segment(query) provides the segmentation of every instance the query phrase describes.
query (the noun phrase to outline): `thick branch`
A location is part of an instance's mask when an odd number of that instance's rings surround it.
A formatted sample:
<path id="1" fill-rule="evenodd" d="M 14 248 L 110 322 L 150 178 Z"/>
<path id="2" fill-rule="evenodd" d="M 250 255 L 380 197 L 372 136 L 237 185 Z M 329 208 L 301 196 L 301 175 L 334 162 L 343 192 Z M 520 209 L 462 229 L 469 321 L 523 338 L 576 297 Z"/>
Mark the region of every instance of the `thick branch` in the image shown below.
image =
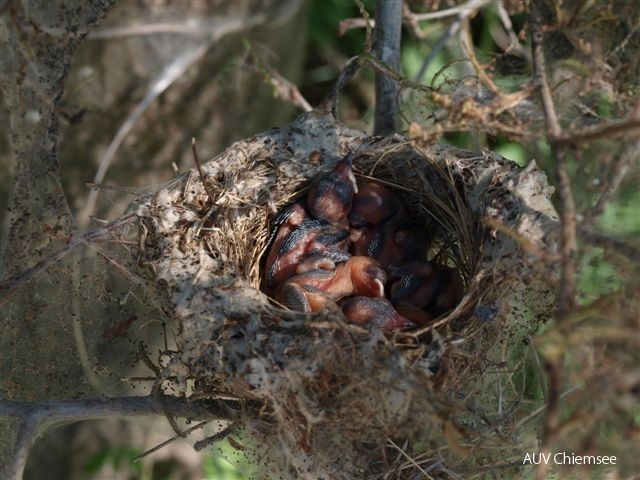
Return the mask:
<path id="1" fill-rule="evenodd" d="M 105 418 L 112 417 L 137 416 L 163 414 L 168 412 L 175 416 L 198 418 L 206 418 L 231 419 L 229 408 L 237 408 L 238 403 L 230 400 L 209 401 L 201 400 L 190 402 L 182 398 L 159 395 L 123 397 L 113 398 L 96 398 L 60 401 L 25 402 L 0 400 L 0 416 L 25 417 L 31 417 L 45 425 L 52 425 L 63 422 Z"/>
<path id="2" fill-rule="evenodd" d="M 238 407 L 238 402 L 227 400 L 218 400 L 214 401 L 202 400 L 190 402 L 185 399 L 160 395 L 150 395 L 148 396 L 112 398 L 100 398 L 60 401 L 25 402 L 0 400 L 0 416 L 19 417 L 21 422 L 11 462 L 4 473 L 3 478 L 18 480 L 22 478 L 30 447 L 41 433 L 51 426 L 65 422 L 116 417 L 170 414 L 176 416 L 200 419 L 221 419 L 230 420 L 234 418 L 233 413 Z"/>
<path id="3" fill-rule="evenodd" d="M 402 0 L 376 0 L 376 7 L 375 18 L 376 26 L 374 36 L 375 51 L 377 58 L 386 64 L 396 72 L 400 72 L 400 50 L 402 15 Z M 399 120 L 397 97 L 399 90 L 398 83 L 393 79 L 376 72 L 375 88 L 376 92 L 376 105 L 374 127 L 374 134 L 379 135 L 388 135 L 397 131 Z"/>

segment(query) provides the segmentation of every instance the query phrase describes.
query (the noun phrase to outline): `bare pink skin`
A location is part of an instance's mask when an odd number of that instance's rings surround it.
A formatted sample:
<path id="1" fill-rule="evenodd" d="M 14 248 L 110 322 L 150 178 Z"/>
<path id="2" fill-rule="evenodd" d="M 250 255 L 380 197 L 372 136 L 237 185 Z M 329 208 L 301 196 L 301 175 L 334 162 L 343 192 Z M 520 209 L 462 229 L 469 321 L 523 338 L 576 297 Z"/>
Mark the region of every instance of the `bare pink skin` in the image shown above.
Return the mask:
<path id="1" fill-rule="evenodd" d="M 348 154 L 345 158 L 338 162 L 333 170 L 323 175 L 318 176 L 312 183 L 307 199 L 307 206 L 312 217 L 318 219 L 325 220 L 332 224 L 346 229 L 349 225 L 348 216 L 351 210 L 353 197 L 357 191 L 356 179 L 352 171 L 352 155 Z"/>
<path id="2" fill-rule="evenodd" d="M 265 268 L 268 273 L 272 266 L 277 259 L 278 255 L 283 243 L 289 234 L 299 226 L 307 217 L 304 207 L 297 202 L 289 207 L 279 216 L 281 220 L 276 219 L 276 221 L 272 235 L 271 244 L 267 257 Z"/>
<path id="3" fill-rule="evenodd" d="M 426 254 L 427 244 L 426 234 L 409 226 L 410 224 L 406 216 L 401 212 L 391 216 L 378 225 L 366 225 L 360 228 L 350 228 L 349 238 L 352 255 L 367 255 L 377 259 L 384 268 L 411 260 L 424 258 Z"/>
<path id="4" fill-rule="evenodd" d="M 275 297 L 279 302 L 295 310 L 304 311 L 313 311 L 312 303 L 316 302 L 318 295 L 322 295 L 333 301 L 337 301 L 341 299 L 352 295 L 365 296 L 380 298 L 384 296 L 384 285 L 386 281 L 386 274 L 379 264 L 375 260 L 368 257 L 351 257 L 345 262 L 341 263 L 332 271 L 318 269 L 296 275 L 285 282 L 277 291 Z"/>
<path id="5" fill-rule="evenodd" d="M 362 325 L 373 325 L 383 330 L 388 331 L 403 329 L 413 326 L 412 322 L 407 318 L 397 312 L 389 301 L 383 298 L 373 298 L 358 296 L 345 301 L 342 305 L 342 310 L 347 320 L 355 324 Z"/>
<path id="6" fill-rule="evenodd" d="M 399 311 L 417 323 L 423 325 L 435 317 L 444 313 L 454 307 L 461 299 L 464 286 L 461 278 L 457 271 L 442 265 L 426 262 L 409 262 L 403 264 L 391 266 L 389 270 L 390 276 L 389 298 Z"/>
<path id="7" fill-rule="evenodd" d="M 318 265 L 326 267 L 328 259 L 334 263 L 348 259 L 347 246 L 348 242 L 347 231 L 338 227 L 319 220 L 306 219 L 292 229 L 287 225 L 280 226 L 286 230 L 281 241 L 274 242 L 269 252 L 265 266 L 266 272 L 266 287 L 273 292 L 282 282 L 295 275 L 306 257 L 310 255 L 314 258 L 322 254 L 325 260 L 316 260 Z M 302 268 L 310 269 L 313 265 L 304 264 Z"/>
<path id="8" fill-rule="evenodd" d="M 400 211 L 401 205 L 397 199 L 390 190 L 379 182 L 358 179 L 357 184 L 358 190 L 353 198 L 351 211 L 349 214 L 349 221 L 351 226 L 355 228 L 366 226 L 375 227 L 393 215 Z"/>

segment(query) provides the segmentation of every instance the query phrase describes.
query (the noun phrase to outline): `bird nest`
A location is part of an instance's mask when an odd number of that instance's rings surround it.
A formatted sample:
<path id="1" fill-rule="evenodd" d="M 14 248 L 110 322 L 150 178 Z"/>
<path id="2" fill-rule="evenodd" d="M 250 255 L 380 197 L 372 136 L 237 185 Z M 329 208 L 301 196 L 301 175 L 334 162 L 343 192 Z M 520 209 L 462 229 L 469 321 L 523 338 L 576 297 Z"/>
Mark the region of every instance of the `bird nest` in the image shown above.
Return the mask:
<path id="1" fill-rule="evenodd" d="M 542 319 L 548 319 L 553 299 L 543 279 L 554 272 L 543 271 L 538 257 L 555 249 L 557 218 L 549 200 L 550 188 L 534 163 L 524 170 L 492 153 L 473 153 L 439 145 L 417 146 L 401 136 L 372 137 L 338 124 L 330 112 L 319 110 L 303 115 L 290 124 L 235 143 L 198 171 L 189 171 L 135 205 L 140 221 L 142 266 L 161 289 L 164 308 L 177 323 L 177 351 L 162 373 L 164 391 L 187 392 L 191 398 L 237 398 L 241 406 L 235 415 L 251 440 L 257 476 L 266 476 L 266 463 L 287 478 L 373 478 L 395 472 L 397 478 L 469 468 L 470 448 L 462 445 L 487 427 L 477 417 L 495 416 L 508 424 L 513 418 L 502 415 L 506 401 L 518 402 L 516 387 L 510 396 L 500 378 L 511 366 L 508 353 L 522 344 Z M 355 175 L 378 180 L 389 187 L 404 203 L 415 225 L 431 235 L 429 256 L 458 269 L 465 281 L 465 295 L 455 309 L 414 331 L 387 333 L 346 323 L 338 308 L 307 314 L 285 310 L 260 290 L 271 219 L 284 207 L 304 195 L 313 177 L 332 168 L 338 158 L 352 151 Z"/>

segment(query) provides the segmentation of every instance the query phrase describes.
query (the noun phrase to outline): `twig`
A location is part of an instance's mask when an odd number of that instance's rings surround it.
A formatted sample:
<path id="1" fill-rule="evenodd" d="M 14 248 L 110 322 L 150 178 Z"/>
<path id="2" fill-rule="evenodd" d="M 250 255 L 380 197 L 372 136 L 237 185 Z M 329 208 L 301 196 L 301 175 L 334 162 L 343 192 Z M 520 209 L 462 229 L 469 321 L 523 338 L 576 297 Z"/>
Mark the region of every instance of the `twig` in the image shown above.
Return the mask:
<path id="1" fill-rule="evenodd" d="M 469 25 L 465 24 L 464 34 L 461 37 L 461 45 L 464 51 L 479 77 L 491 91 L 494 95 L 499 95 L 500 91 L 493 81 L 486 73 L 477 58 L 469 30 Z"/>
<path id="2" fill-rule="evenodd" d="M 576 254 L 577 250 L 576 229 L 576 210 L 565 156 L 557 139 L 563 135 L 554 106 L 545 71 L 545 65 L 543 49 L 543 34 L 541 24 L 541 7 L 538 0 L 532 0 L 531 5 L 532 55 L 534 74 L 534 83 L 539 92 L 547 127 L 547 134 L 555 164 L 556 179 L 562 208 L 560 213 L 562 225 L 561 238 L 562 269 L 557 306 L 560 321 L 573 304 L 575 299 Z"/>
<path id="3" fill-rule="evenodd" d="M 636 245 L 630 244 L 620 239 L 612 237 L 600 232 L 595 231 L 585 227 L 580 229 L 580 236 L 585 240 L 595 245 L 612 249 L 618 254 L 628 258 L 631 261 L 635 263 L 640 262 L 640 248 Z"/>
<path id="4" fill-rule="evenodd" d="M 557 117 L 546 75 L 543 47 L 542 14 L 541 0 L 532 0 L 530 18 L 532 45 L 532 55 L 534 83 L 540 94 L 547 130 L 547 136 L 555 164 L 556 179 L 561 205 L 561 277 L 557 305 L 556 318 L 561 328 L 575 302 L 577 240 L 576 235 L 576 212 L 565 155 L 557 140 L 563 134 Z M 547 354 L 544 364 L 548 379 L 547 411 L 544 419 L 540 453 L 551 454 L 553 440 L 559 428 L 559 408 L 562 379 L 562 371 L 565 355 L 564 348 L 560 347 Z M 546 462 L 540 462 L 536 468 L 536 480 L 542 480 L 546 477 L 548 466 Z"/>
<path id="5" fill-rule="evenodd" d="M 606 207 L 612 197 L 615 193 L 622 182 L 631 166 L 638 158 L 640 154 L 640 141 L 635 141 L 624 150 L 616 159 L 610 169 L 610 174 L 602 188 L 602 192 L 596 204 L 591 211 L 585 225 L 591 225 L 603 214 Z"/>
<path id="6" fill-rule="evenodd" d="M 205 426 L 210 421 L 203 421 L 183 431 L 181 435 L 177 434 L 164 441 L 150 449 L 137 456 L 133 460 L 134 462 L 138 461 L 147 456 L 172 443 L 178 439 L 185 437 L 192 432 Z"/>
<path id="7" fill-rule="evenodd" d="M 561 374 L 562 366 L 559 359 L 547 359 L 544 363 L 545 370 L 548 378 L 549 388 L 548 396 L 546 405 L 547 409 L 543 424 L 542 441 L 539 450 L 540 454 L 551 454 L 551 448 L 553 440 L 558 430 L 559 424 L 559 406 L 560 396 Z M 546 462 L 540 462 L 536 468 L 536 480 L 544 480 L 547 476 L 548 466 Z M 559 356 L 564 358 L 563 354 Z"/>
<path id="8" fill-rule="evenodd" d="M 466 3 L 452 8 L 431 12 L 422 13 L 418 14 L 414 14 L 417 21 L 423 21 L 444 18 L 450 16 L 459 15 L 467 11 L 472 11 L 477 10 L 490 1 L 488 0 L 471 0 Z"/>
<path id="9" fill-rule="evenodd" d="M 85 185 L 86 188 L 91 188 L 107 190 L 122 192 L 131 195 L 140 196 L 141 192 L 136 191 L 129 188 L 117 185 L 103 184 L 98 183 L 86 182 Z"/>
<path id="10" fill-rule="evenodd" d="M 216 200 L 215 196 L 213 194 L 210 189 L 208 184 L 207 179 L 202 169 L 198 154 L 197 155 L 196 139 L 192 137 L 192 152 L 195 163 L 202 183 L 211 203 L 214 204 Z"/>
<path id="11" fill-rule="evenodd" d="M 418 21 L 416 20 L 415 15 L 410 9 L 408 5 L 405 2 L 403 5 L 403 24 L 410 32 L 414 37 L 420 40 L 425 40 L 427 37 L 426 33 L 422 30 L 420 26 Z"/>
<path id="12" fill-rule="evenodd" d="M 505 47 L 503 47 L 506 53 L 513 53 L 523 57 L 530 61 L 532 55 L 525 49 L 521 45 L 518 38 L 513 29 L 513 25 L 510 17 L 504 6 L 503 0 L 497 0 L 495 4 L 498 15 L 504 28 L 507 33 L 509 40 L 509 44 Z"/>
<path id="13" fill-rule="evenodd" d="M 375 13 L 376 25 L 374 36 L 375 51 L 377 58 L 395 72 L 400 72 L 400 49 L 402 14 L 402 0 L 377 0 Z M 389 135 L 397 131 L 399 119 L 397 100 L 399 85 L 395 80 L 387 76 L 376 73 L 375 84 L 376 98 L 374 128 L 374 135 Z"/>
<path id="14" fill-rule="evenodd" d="M 460 17 L 458 17 L 451 23 L 445 32 L 437 41 L 423 61 L 418 72 L 415 77 L 415 82 L 422 82 L 423 78 L 427 71 L 430 65 L 451 37 L 459 31 L 462 21 Z"/>
<path id="15" fill-rule="evenodd" d="M 511 429 L 514 431 L 516 431 L 521 427 L 543 412 L 547 408 L 547 404 L 543 404 L 532 412 L 527 415 L 516 422 Z M 577 385 L 568 389 L 559 396 L 560 400 L 561 399 L 582 387 Z"/>
<path id="16" fill-rule="evenodd" d="M 416 14 L 409 12 L 406 8 L 403 17 L 406 23 L 410 23 L 414 25 L 418 22 L 443 18 L 458 15 L 468 10 L 477 10 L 487 3 L 491 0 L 470 0 L 469 2 L 452 8 L 436 11 Z M 338 29 L 338 35 L 343 35 L 348 31 L 355 28 L 362 28 L 367 26 L 366 18 L 349 18 L 340 22 Z M 371 21 L 371 26 L 375 28 L 375 21 Z"/>
<path id="17" fill-rule="evenodd" d="M 126 37 L 163 34 L 179 34 L 194 37 L 203 37 L 210 33 L 214 28 L 218 27 L 220 20 L 216 18 L 205 20 L 194 18 L 186 18 L 178 22 L 159 22 L 143 23 L 111 27 L 105 27 L 97 29 L 87 36 L 91 40 L 113 39 Z"/>
<path id="18" fill-rule="evenodd" d="M 390 438 L 387 438 L 387 441 L 405 458 L 416 468 L 425 476 L 425 478 L 433 480 L 433 477 L 427 473 L 424 469 L 401 448 Z"/>
<path id="19" fill-rule="evenodd" d="M 194 444 L 194 450 L 199 451 L 215 443 L 219 442 L 223 440 L 232 433 L 236 430 L 237 426 L 235 423 L 232 423 L 219 432 L 202 440 L 198 441 Z"/>
<path id="20" fill-rule="evenodd" d="M 560 257 L 553 253 L 546 252 L 534 242 L 514 229 L 509 227 L 497 219 L 489 217 L 483 217 L 480 222 L 499 232 L 504 234 L 516 242 L 525 250 L 548 263 L 557 261 Z"/>
<path id="21" fill-rule="evenodd" d="M 415 82 L 421 82 L 430 64 L 444 46 L 449 39 L 459 31 L 462 24 L 467 18 L 475 13 L 482 7 L 487 4 L 491 0 L 470 0 L 470 1 L 455 8 L 424 14 L 412 14 L 413 21 L 420 21 L 427 20 L 455 15 L 458 15 L 451 23 L 443 35 L 438 40 L 431 50 L 429 54 L 422 63 L 418 73 L 415 78 Z M 434 16 L 434 14 L 441 14 L 446 13 L 446 15 Z"/>
<path id="22" fill-rule="evenodd" d="M 362 1 L 363 0 L 355 0 L 356 5 L 357 5 L 360 12 L 363 17 L 362 19 L 362 24 L 366 29 L 365 42 L 364 49 L 364 53 L 370 53 L 372 48 L 372 31 L 375 22 L 371 21 L 370 17 Z"/>
<path id="23" fill-rule="evenodd" d="M 360 68 L 363 62 L 361 56 L 357 56 L 349 59 L 345 64 L 330 91 L 322 102 L 317 108 L 318 111 L 322 111 L 331 112 L 334 117 L 337 118 L 338 112 L 338 102 L 339 94 L 346 84 L 350 81 Z"/>
<path id="24" fill-rule="evenodd" d="M 10 298 L 17 288 L 34 276 L 44 270 L 52 264 L 60 260 L 73 250 L 79 246 L 89 243 L 109 234 L 118 228 L 133 222 L 138 216 L 134 214 L 129 214 L 100 228 L 82 235 L 72 237 L 64 248 L 52 255 L 39 261 L 32 267 L 15 276 L 8 279 L 0 284 L 0 307 L 2 307 Z"/>
<path id="25" fill-rule="evenodd" d="M 637 135 L 640 128 L 640 118 L 634 115 L 630 118 L 622 121 L 614 122 L 582 130 L 572 134 L 564 136 L 559 134 L 554 140 L 558 146 L 566 146 L 589 142 L 602 138 L 612 139 L 630 133 L 634 133 Z"/>
<path id="26" fill-rule="evenodd" d="M 276 70 L 260 55 L 256 51 L 249 42 L 250 54 L 253 60 L 252 64 L 247 66 L 262 76 L 262 77 L 273 89 L 275 97 L 292 104 L 300 108 L 306 112 L 310 112 L 313 108 L 299 91 L 298 87 L 282 75 Z"/>

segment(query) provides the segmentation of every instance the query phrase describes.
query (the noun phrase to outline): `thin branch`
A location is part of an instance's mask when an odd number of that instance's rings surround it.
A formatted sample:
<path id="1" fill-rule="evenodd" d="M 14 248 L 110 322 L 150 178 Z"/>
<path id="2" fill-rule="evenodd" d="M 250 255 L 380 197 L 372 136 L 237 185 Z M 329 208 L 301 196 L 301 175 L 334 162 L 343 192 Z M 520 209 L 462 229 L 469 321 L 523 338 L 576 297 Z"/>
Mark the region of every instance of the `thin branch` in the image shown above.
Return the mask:
<path id="1" fill-rule="evenodd" d="M 531 61 L 531 55 L 528 50 L 524 49 L 513 29 L 513 25 L 510 17 L 504 6 L 504 2 L 501 0 L 497 0 L 495 4 L 498 15 L 505 30 L 508 36 L 509 44 L 503 47 L 506 53 L 509 53 L 521 56 Z M 493 40 L 496 40 L 495 36 Z"/>
<path id="2" fill-rule="evenodd" d="M 195 163 L 202 183 L 211 203 L 214 204 L 216 199 L 209 187 L 206 176 L 203 171 L 201 167 L 201 163 L 197 152 L 196 139 L 192 137 L 192 142 L 191 142 L 193 158 Z"/>
<path id="3" fill-rule="evenodd" d="M 451 37 L 459 31 L 463 20 L 458 16 L 449 26 L 445 32 L 437 41 L 423 61 L 418 72 L 415 77 L 415 82 L 422 82 L 423 79 L 430 65 Z"/>
<path id="4" fill-rule="evenodd" d="M 558 359 L 546 360 L 544 365 L 548 380 L 548 396 L 546 404 L 547 409 L 543 424 L 542 441 L 539 450 L 541 454 L 551 454 L 552 441 L 558 431 L 559 423 L 559 408 L 560 396 L 561 374 L 562 365 Z M 543 480 L 547 478 L 548 464 L 545 462 L 540 462 L 536 468 L 536 480 Z"/>
<path id="5" fill-rule="evenodd" d="M 147 456 L 161 449 L 179 439 L 184 437 L 192 432 L 205 426 L 210 421 L 203 421 L 183 431 L 182 434 L 177 434 L 173 436 L 139 455 L 133 459 L 134 462 L 138 461 Z"/>
<path id="6" fill-rule="evenodd" d="M 534 77 L 534 83 L 539 92 L 547 127 L 547 134 L 555 164 L 556 181 L 561 202 L 561 210 L 560 214 L 562 223 L 561 240 L 562 267 L 557 306 L 560 320 L 570 309 L 575 301 L 576 275 L 576 254 L 577 250 L 576 229 L 576 211 L 566 159 L 563 151 L 556 140 L 562 136 L 562 131 L 558 120 L 546 75 L 543 47 L 542 16 L 539 0 L 532 0 L 531 5 L 531 20 L 532 54 Z"/>
<path id="7" fill-rule="evenodd" d="M 472 38 L 468 27 L 469 27 L 468 23 L 465 23 L 464 33 L 461 37 L 461 45 L 463 50 L 468 57 L 469 60 L 473 66 L 478 76 L 492 92 L 495 96 L 501 93 L 493 81 L 486 73 L 476 56 Z"/>
<path id="8" fill-rule="evenodd" d="M 559 135 L 553 139 L 558 146 L 566 146 L 589 142 L 603 138 L 611 139 L 628 134 L 633 133 L 637 136 L 640 129 L 640 118 L 634 115 L 630 118 L 622 121 L 613 122 L 598 126 L 584 129 L 570 135 Z"/>
<path id="9" fill-rule="evenodd" d="M 112 39 L 135 36 L 139 36 L 163 34 L 179 34 L 194 37 L 206 36 L 219 25 L 220 19 L 216 18 L 205 20 L 193 18 L 187 18 L 179 22 L 158 22 L 142 23 L 112 27 L 102 27 L 92 32 L 87 36 L 91 40 L 97 40 Z"/>
<path id="10" fill-rule="evenodd" d="M 468 2 L 452 8 L 431 12 L 415 14 L 406 9 L 403 16 L 405 24 L 410 24 L 411 28 L 419 22 L 449 17 L 462 14 L 466 11 L 472 10 L 477 10 L 486 4 L 491 0 L 471 0 Z M 362 28 L 367 26 L 367 22 L 365 18 L 350 18 L 341 21 L 338 28 L 338 35 L 342 36 L 349 30 L 357 28 Z M 375 21 L 370 21 L 372 28 L 376 25 Z"/>
<path id="11" fill-rule="evenodd" d="M 362 20 L 363 25 L 366 29 L 364 52 L 368 54 L 371 53 L 372 43 L 372 30 L 374 27 L 375 22 L 371 20 L 369 15 L 362 1 L 363 0 L 355 0 L 356 5 L 357 5 L 359 10 L 363 17 Z"/>
<path id="12" fill-rule="evenodd" d="M 629 260 L 634 263 L 640 262 L 640 249 L 637 244 L 635 245 L 628 243 L 621 239 L 612 237 L 602 233 L 593 230 L 587 227 L 580 228 L 580 236 L 586 241 L 592 244 L 605 248 L 610 248 L 617 254 L 625 257 Z"/>
<path id="13" fill-rule="evenodd" d="M 297 86 L 286 78 L 270 65 L 262 55 L 258 54 L 250 43 L 249 52 L 253 61 L 248 66 L 251 70 L 259 74 L 263 79 L 267 83 L 273 88 L 273 92 L 275 97 L 292 104 L 306 112 L 310 112 L 313 108 L 299 90 Z"/>
<path id="14" fill-rule="evenodd" d="M 374 40 L 376 56 L 379 60 L 389 66 L 392 71 L 400 72 L 400 50 L 402 15 L 402 0 L 377 0 L 375 13 L 376 25 L 374 36 Z M 374 135 L 389 135 L 397 131 L 399 124 L 399 117 L 397 100 L 399 85 L 394 79 L 377 73 L 375 80 L 376 102 L 375 110 Z"/>
<path id="15" fill-rule="evenodd" d="M 425 478 L 433 480 L 433 477 L 426 472 L 422 467 L 401 448 L 390 438 L 387 438 L 387 442 L 399 452 L 411 465 L 419 470 L 423 474 Z"/>
<path id="16" fill-rule="evenodd" d="M 489 3 L 490 0 L 471 0 L 466 3 L 454 8 L 426 14 L 412 14 L 413 21 L 420 21 L 456 15 L 457 16 L 450 24 L 446 31 L 438 40 L 431 50 L 429 54 L 423 62 L 418 73 L 414 81 L 421 82 L 429 66 L 449 39 L 459 31 L 462 24 L 465 20 L 477 12 L 480 8 Z M 433 14 L 439 14 L 447 12 L 447 15 L 433 16 Z"/>
<path id="17" fill-rule="evenodd" d="M 237 423 L 232 423 L 219 432 L 202 440 L 198 441 L 194 444 L 194 448 L 196 451 L 200 451 L 209 446 L 223 440 L 227 437 L 232 433 L 237 430 Z"/>
<path id="18" fill-rule="evenodd" d="M 637 161 L 640 154 L 640 141 L 635 141 L 624 150 L 616 159 L 610 169 L 610 174 L 602 188 L 602 192 L 596 204 L 591 211 L 588 219 L 584 224 L 592 225 L 604 212 L 606 207 L 625 177 L 632 164 Z"/>
<path id="19" fill-rule="evenodd" d="M 539 258 L 548 263 L 555 262 L 561 258 L 556 254 L 545 251 L 534 242 L 514 229 L 509 227 L 497 219 L 490 217 L 483 217 L 480 222 L 499 232 L 504 234 L 518 243 L 520 247 Z"/>
<path id="20" fill-rule="evenodd" d="M 489 0 L 471 0 L 466 3 L 452 8 L 431 12 L 422 13 L 418 14 L 414 14 L 416 20 L 421 21 L 432 20 L 462 14 L 467 11 L 472 11 L 477 10 L 489 2 Z"/>
<path id="21" fill-rule="evenodd" d="M 546 75 L 543 47 L 542 12 L 541 0 L 532 0 L 530 18 L 534 83 L 540 96 L 547 129 L 547 135 L 555 165 L 556 179 L 561 205 L 561 277 L 557 302 L 556 319 L 562 328 L 575 302 L 577 241 L 576 236 L 576 210 L 564 151 L 556 141 L 562 134 Z M 546 355 L 544 364 L 548 380 L 547 412 L 544 419 L 542 437 L 539 450 L 543 454 L 551 454 L 553 441 L 557 433 L 560 422 L 559 417 L 559 408 L 565 352 L 563 348 L 556 348 Z M 546 462 L 540 462 L 536 469 L 536 480 L 542 480 L 546 477 L 548 466 Z"/>
<path id="22" fill-rule="evenodd" d="M 60 260 L 73 250 L 78 247 L 99 239 L 104 236 L 110 235 L 113 230 L 133 222 L 138 216 L 134 214 L 129 214 L 100 228 L 82 235 L 72 237 L 64 248 L 52 255 L 39 261 L 32 267 L 15 276 L 8 279 L 0 284 L 0 307 L 2 307 L 10 298 L 17 288 L 37 274 L 44 270 L 52 264 Z"/>
<path id="23" fill-rule="evenodd" d="M 86 188 L 93 188 L 120 192 L 136 196 L 140 196 L 142 193 L 123 186 L 107 184 L 94 183 L 90 182 L 86 182 L 85 185 Z"/>

